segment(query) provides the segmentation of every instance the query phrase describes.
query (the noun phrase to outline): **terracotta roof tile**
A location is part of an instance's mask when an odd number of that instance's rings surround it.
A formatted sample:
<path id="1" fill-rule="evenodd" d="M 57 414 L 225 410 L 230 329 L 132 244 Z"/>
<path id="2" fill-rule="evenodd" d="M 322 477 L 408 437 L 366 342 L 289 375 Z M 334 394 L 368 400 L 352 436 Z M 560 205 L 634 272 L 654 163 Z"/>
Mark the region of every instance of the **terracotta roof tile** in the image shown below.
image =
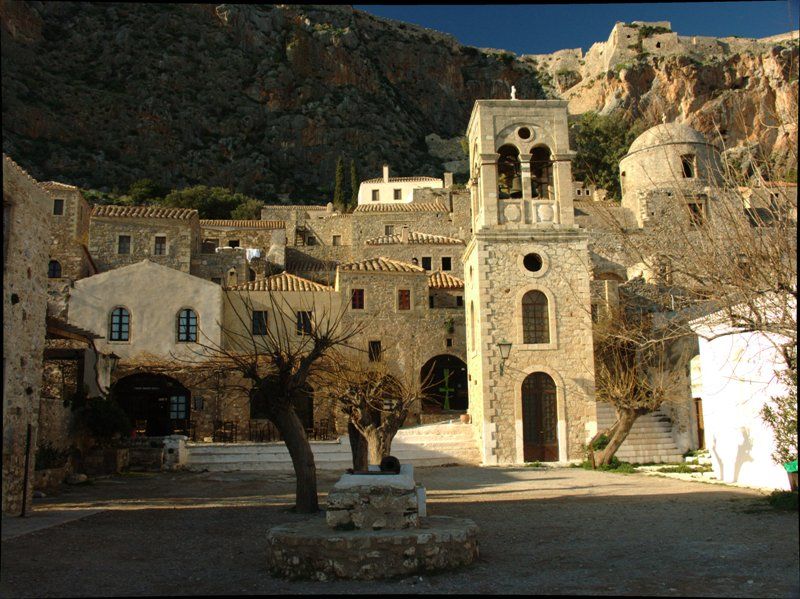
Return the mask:
<path id="1" fill-rule="evenodd" d="M 336 261 L 328 261 L 311 258 L 302 259 L 292 258 L 287 258 L 286 265 L 287 269 L 293 271 L 315 272 L 318 271 L 335 271 L 339 263 Z"/>
<path id="2" fill-rule="evenodd" d="M 92 211 L 92 217 L 99 217 L 140 218 L 161 218 L 185 220 L 189 220 L 195 217 L 198 213 L 196 209 L 178 208 L 173 208 L 150 206 L 128 206 L 106 205 L 95 205 Z"/>
<path id="3" fill-rule="evenodd" d="M 239 284 L 228 288 L 232 290 L 267 291 L 333 291 L 332 287 L 323 285 L 285 272 L 283 273 L 266 278 Z"/>
<path id="4" fill-rule="evenodd" d="M 379 257 L 340 265 L 339 269 L 343 271 L 352 271 L 369 272 L 373 271 L 390 272 L 422 273 L 427 272 L 420 266 L 384 257 Z"/>
<path id="5" fill-rule="evenodd" d="M 41 184 L 45 189 L 52 190 L 67 190 L 76 191 L 80 189 L 76 186 L 55 181 L 49 181 Z"/>
<path id="6" fill-rule="evenodd" d="M 463 245 L 464 241 L 460 239 L 444 236 L 418 232 L 408 232 L 408 244 L 425 244 L 448 245 Z M 395 234 L 381 236 L 369 239 L 365 241 L 365 245 L 385 245 L 398 244 L 402 243 L 400 234 Z"/>
<path id="7" fill-rule="evenodd" d="M 429 288 L 436 289 L 460 289 L 464 288 L 464 281 L 447 273 L 438 271 L 432 273 L 429 277 Z"/>
<path id="8" fill-rule="evenodd" d="M 414 176 L 410 177 L 388 177 L 388 183 L 403 182 L 441 182 L 443 180 L 435 177 L 421 176 Z M 378 183 L 382 183 L 387 182 L 381 177 L 377 178 L 374 178 L 362 181 L 362 183 L 367 183 L 371 184 Z"/>
<path id="9" fill-rule="evenodd" d="M 201 227 L 213 228 L 222 227 L 241 229 L 281 229 L 285 227 L 285 222 L 280 220 L 243 220 L 221 219 L 214 220 L 201 219 L 200 222 Z"/>
<path id="10" fill-rule="evenodd" d="M 448 208 L 440 202 L 436 201 L 437 202 L 423 203 L 384 204 L 362 204 L 356 207 L 354 212 L 449 212 Z"/>

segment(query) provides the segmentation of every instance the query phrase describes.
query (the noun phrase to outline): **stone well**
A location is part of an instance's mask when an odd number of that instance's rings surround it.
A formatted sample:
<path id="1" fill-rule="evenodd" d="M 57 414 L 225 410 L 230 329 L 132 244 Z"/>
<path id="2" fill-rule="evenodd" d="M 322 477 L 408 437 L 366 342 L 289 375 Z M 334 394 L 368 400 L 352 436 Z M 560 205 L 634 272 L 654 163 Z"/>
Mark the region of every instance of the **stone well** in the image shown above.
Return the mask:
<path id="1" fill-rule="evenodd" d="M 478 556 L 477 527 L 471 520 L 441 516 L 425 517 L 424 488 L 415 484 L 412 465 L 402 465 L 400 474 L 344 474 L 329 494 L 326 517 L 274 527 L 268 533 L 267 566 L 272 575 L 293 579 L 297 578 L 324 580 L 339 578 L 371 580 L 458 568 L 472 563 Z"/>

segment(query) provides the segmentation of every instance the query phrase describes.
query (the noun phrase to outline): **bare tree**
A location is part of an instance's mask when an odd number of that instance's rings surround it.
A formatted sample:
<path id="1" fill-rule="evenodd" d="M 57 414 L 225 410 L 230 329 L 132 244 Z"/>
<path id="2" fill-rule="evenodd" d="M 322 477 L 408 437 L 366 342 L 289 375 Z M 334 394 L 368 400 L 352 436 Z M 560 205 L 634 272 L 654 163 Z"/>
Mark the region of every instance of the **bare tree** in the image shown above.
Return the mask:
<path id="1" fill-rule="evenodd" d="M 368 452 L 363 452 L 356 445 L 353 454 L 353 465 L 355 470 L 365 470 L 369 461 L 375 465 L 390 454 L 392 441 L 413 406 L 420 404 L 427 381 L 420 382 L 413 378 L 395 376 L 389 370 L 385 361 L 369 362 L 359 357 L 342 358 L 336 361 L 326 373 L 324 384 L 326 397 L 348 417 L 350 433 L 356 433 L 366 441 Z"/>
<path id="2" fill-rule="evenodd" d="M 621 309 L 605 323 L 597 323 L 595 331 L 597 399 L 609 401 L 617 407 L 618 421 L 607 431 L 600 432 L 612 440 L 596 458 L 605 464 L 618 446 L 619 433 L 627 429 L 635 413 L 649 411 L 668 398 L 684 367 L 679 363 L 692 355 L 674 350 L 691 343 L 693 333 L 685 328 L 690 320 L 713 313 L 727 326 L 715 328 L 714 336 L 758 331 L 777 344 L 788 365 L 797 345 L 797 244 L 796 145 L 790 144 L 779 160 L 755 151 L 723 151 L 715 164 L 700 165 L 709 176 L 710 186 L 702 189 L 676 174 L 673 183 L 654 185 L 648 195 L 643 227 L 633 228 L 618 206 L 596 206 L 593 211 L 603 224 L 602 232 L 593 233 L 592 250 L 619 263 L 631 275 L 637 272 L 651 284 L 638 284 L 637 295 L 653 314 L 650 324 L 625 307 L 626 298 L 620 298 Z M 796 129 L 796 96 L 795 109 L 774 118 L 776 132 Z M 795 184 L 784 182 L 794 172 Z"/>
<path id="3" fill-rule="evenodd" d="M 685 365 L 690 355 L 691 333 L 679 315 L 668 317 L 648 310 L 648 302 L 640 297 L 635 299 L 622 291 L 619 306 L 609 308 L 600 316 L 593 332 L 594 344 L 596 399 L 613 405 L 617 413 L 617 419 L 610 428 L 599 432 L 589 444 L 589 457 L 594 467 L 610 464 L 611 460 L 628 435 L 637 417 L 658 410 L 664 402 L 680 400 L 687 385 Z"/>
<path id="4" fill-rule="evenodd" d="M 267 292 L 268 320 L 255 323 L 262 328 L 254 335 L 251 326 L 254 321 L 253 302 L 247 291 L 233 295 L 229 292 L 224 295 L 233 319 L 229 324 L 218 323 L 222 330 L 222 342 L 217 344 L 204 335 L 195 359 L 190 360 L 196 366 L 213 371 L 221 367 L 238 374 L 252 402 L 260 403 L 268 420 L 274 424 L 289 450 L 296 477 L 296 512 L 310 513 L 318 511 L 315 459 L 303 425 L 294 407 L 303 397 L 316 370 L 336 348 L 346 345 L 349 340 L 360 332 L 360 326 L 343 323 L 344 310 L 335 308 L 332 302 L 315 302 L 292 305 L 283 294 L 271 291 Z"/>

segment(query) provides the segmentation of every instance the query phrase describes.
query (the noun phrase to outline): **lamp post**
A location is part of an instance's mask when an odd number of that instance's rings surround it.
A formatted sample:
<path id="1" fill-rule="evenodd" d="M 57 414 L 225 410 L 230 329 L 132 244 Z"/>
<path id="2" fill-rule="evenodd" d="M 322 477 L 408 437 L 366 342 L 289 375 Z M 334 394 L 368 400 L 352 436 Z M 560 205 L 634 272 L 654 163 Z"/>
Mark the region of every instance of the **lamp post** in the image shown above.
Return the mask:
<path id="1" fill-rule="evenodd" d="M 504 375 L 504 365 L 510 354 L 512 343 L 508 342 L 504 339 L 497 343 L 500 353 L 501 358 L 500 369 L 500 375 Z"/>
<path id="2" fill-rule="evenodd" d="M 109 374 L 113 374 L 120 360 L 120 356 L 119 356 L 112 352 L 112 353 L 107 356 L 107 358 L 109 365 Z"/>

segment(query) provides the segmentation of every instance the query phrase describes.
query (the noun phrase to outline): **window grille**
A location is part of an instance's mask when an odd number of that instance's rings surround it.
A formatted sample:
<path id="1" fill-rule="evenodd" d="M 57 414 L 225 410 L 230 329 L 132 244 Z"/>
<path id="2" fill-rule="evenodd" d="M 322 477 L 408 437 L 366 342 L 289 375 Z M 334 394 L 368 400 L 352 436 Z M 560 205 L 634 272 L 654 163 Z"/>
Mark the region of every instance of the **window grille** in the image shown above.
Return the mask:
<path id="1" fill-rule="evenodd" d="M 522 305 L 523 331 L 523 343 L 528 344 L 549 343 L 549 327 L 548 304 L 546 296 L 540 291 L 529 291 L 523 296 Z"/>

